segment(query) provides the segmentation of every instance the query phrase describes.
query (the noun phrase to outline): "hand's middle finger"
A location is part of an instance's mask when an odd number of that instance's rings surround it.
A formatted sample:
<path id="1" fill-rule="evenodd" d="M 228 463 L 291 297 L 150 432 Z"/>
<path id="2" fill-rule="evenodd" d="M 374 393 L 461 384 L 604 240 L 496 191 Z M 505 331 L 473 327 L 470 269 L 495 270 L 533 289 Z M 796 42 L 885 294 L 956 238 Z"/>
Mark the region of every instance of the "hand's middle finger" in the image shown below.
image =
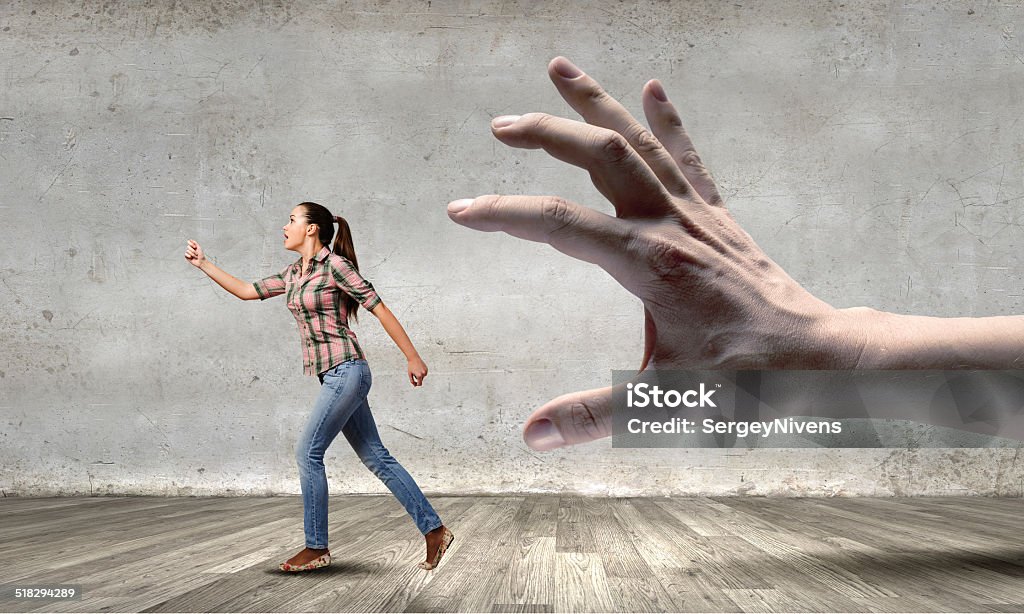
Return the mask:
<path id="1" fill-rule="evenodd" d="M 669 192 L 674 195 L 684 197 L 695 194 L 692 187 L 670 154 L 655 136 L 629 113 L 627 109 L 604 90 L 598 82 L 563 57 L 556 57 L 549 65 L 548 70 L 550 78 L 564 99 L 590 124 L 612 130 L 622 135 L 634 150 L 636 150 Z"/>

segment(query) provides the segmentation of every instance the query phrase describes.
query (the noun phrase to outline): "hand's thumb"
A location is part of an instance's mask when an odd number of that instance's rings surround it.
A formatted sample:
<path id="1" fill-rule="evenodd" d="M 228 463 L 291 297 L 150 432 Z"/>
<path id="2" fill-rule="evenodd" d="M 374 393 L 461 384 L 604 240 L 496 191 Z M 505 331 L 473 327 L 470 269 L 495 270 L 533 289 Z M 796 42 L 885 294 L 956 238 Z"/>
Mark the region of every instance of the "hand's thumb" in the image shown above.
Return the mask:
<path id="1" fill-rule="evenodd" d="M 606 387 L 563 395 L 545 404 L 530 415 L 525 424 L 523 437 L 526 444 L 534 450 L 542 451 L 579 444 L 610 436 L 612 432 L 612 387 Z"/>

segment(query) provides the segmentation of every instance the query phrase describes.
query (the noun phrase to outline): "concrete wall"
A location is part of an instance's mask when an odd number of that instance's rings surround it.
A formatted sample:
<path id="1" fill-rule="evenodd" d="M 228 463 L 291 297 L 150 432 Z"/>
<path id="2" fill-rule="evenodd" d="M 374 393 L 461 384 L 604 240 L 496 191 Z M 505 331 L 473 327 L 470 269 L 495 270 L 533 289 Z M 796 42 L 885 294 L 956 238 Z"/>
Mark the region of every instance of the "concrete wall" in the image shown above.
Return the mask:
<path id="1" fill-rule="evenodd" d="M 556 491 L 602 494 L 1023 494 L 1019 449 L 919 449 L 914 435 L 902 449 L 622 450 L 605 441 L 551 453 L 534 453 L 521 442 L 521 421 L 531 410 L 560 393 L 609 384 L 611 370 L 637 367 L 642 353 L 642 304 L 600 270 L 537 244 L 457 227 L 444 214 L 448 200 L 488 193 L 556 193 L 611 213 L 584 172 L 535 151 L 508 149 L 490 136 L 488 120 L 498 114 L 543 111 L 575 117 L 545 76 L 546 62 L 560 53 L 576 61 L 640 117 L 639 90 L 647 78 L 662 78 L 738 219 L 768 253 L 809 290 L 838 307 L 864 305 L 900 312 L 949 316 L 1021 313 L 1024 137 L 1024 20 L 1019 3 L 981 2 L 592 2 L 215 2 L 5 2 L 0 5 L 0 285 L 0 489 L 3 495 L 74 493 L 211 494 L 298 493 L 292 449 L 320 384 L 302 374 L 297 328 L 282 299 L 241 303 L 183 260 L 185 239 L 196 238 L 218 265 L 246 281 L 272 274 L 297 257 L 281 247 L 280 229 L 294 203 L 314 199 L 351 220 L 363 270 L 408 330 L 431 369 L 425 388 L 407 386 L 402 356 L 371 316 L 357 326 L 375 374 L 371 400 L 385 442 L 429 493 Z M 385 492 L 341 440 L 326 456 L 332 492 Z"/>

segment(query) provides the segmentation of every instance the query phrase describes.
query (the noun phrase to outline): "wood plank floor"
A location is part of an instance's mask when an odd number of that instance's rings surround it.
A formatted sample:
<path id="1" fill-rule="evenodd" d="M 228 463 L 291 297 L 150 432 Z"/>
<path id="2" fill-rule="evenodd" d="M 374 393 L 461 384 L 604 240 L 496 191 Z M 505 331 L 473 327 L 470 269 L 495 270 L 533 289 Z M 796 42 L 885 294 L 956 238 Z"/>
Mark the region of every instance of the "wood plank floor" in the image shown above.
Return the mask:
<path id="1" fill-rule="evenodd" d="M 287 575 L 276 566 L 303 547 L 302 506 L 300 497 L 240 498 L 79 497 L 75 498 L 0 498 L 0 567 L 3 571 L 0 611 L 183 612 L 282 611 L 671 612 L 1024 612 L 1024 500 L 984 498 L 595 498 L 549 495 L 517 496 L 432 496 L 431 502 L 457 537 L 439 569 L 427 573 L 415 567 L 424 554 L 422 537 L 397 501 L 389 496 L 333 496 L 330 502 L 331 567 L 313 572 Z M 33 601 L 12 599 L 14 586 L 79 584 L 81 600 Z"/>

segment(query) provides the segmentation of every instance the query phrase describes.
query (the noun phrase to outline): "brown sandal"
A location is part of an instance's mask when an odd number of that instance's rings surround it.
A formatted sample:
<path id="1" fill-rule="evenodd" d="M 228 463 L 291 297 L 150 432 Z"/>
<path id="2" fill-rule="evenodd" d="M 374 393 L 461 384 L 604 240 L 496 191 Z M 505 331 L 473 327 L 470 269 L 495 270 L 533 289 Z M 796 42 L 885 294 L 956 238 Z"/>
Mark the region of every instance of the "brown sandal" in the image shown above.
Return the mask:
<path id="1" fill-rule="evenodd" d="M 421 569 L 428 570 L 436 568 L 447 549 L 454 539 L 454 535 L 445 527 L 442 534 L 442 539 L 438 549 L 435 554 L 432 561 L 421 561 L 418 565 Z"/>

